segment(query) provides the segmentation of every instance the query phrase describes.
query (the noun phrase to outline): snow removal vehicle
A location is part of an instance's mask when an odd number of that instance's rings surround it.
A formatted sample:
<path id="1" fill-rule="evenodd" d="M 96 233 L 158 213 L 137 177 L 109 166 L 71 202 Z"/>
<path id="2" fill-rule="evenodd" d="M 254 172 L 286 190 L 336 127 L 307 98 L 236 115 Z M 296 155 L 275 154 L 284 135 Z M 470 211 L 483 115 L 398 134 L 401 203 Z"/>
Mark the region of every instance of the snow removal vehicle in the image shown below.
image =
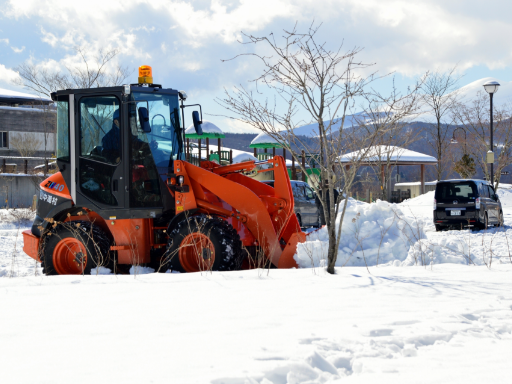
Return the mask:
<path id="1" fill-rule="evenodd" d="M 105 267 L 125 274 L 131 265 L 147 265 L 163 271 L 168 269 L 184 272 L 215 270 L 222 271 L 265 266 L 283 268 L 296 267 L 294 259 L 297 243 L 306 241 L 294 212 L 294 198 L 284 158 L 277 156 L 266 161 L 249 161 L 232 164 L 221 164 L 206 160 L 186 158 L 184 149 L 185 109 L 193 106 L 192 119 L 196 132 L 201 135 L 202 112 L 199 104 L 185 105 L 186 93 L 154 84 L 151 67 L 143 66 L 139 68 L 138 84 L 111 87 L 61 90 L 50 94 L 57 107 L 56 160 L 60 172 L 53 174 L 40 184 L 36 216 L 31 230 L 24 231 L 24 251 L 41 264 L 46 275 L 89 274 L 92 268 Z M 247 176 L 251 172 L 274 172 L 274 187 Z"/>

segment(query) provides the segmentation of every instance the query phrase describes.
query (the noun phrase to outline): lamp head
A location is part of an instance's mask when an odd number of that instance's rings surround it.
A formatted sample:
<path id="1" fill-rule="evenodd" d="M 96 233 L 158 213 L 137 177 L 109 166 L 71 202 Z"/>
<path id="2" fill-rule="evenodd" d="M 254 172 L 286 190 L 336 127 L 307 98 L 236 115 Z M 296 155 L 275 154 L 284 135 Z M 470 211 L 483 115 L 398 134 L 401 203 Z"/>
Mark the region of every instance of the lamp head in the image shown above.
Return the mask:
<path id="1" fill-rule="evenodd" d="M 488 81 L 483 85 L 486 92 L 490 94 L 493 94 L 497 92 L 500 85 L 498 82 L 494 81 Z"/>

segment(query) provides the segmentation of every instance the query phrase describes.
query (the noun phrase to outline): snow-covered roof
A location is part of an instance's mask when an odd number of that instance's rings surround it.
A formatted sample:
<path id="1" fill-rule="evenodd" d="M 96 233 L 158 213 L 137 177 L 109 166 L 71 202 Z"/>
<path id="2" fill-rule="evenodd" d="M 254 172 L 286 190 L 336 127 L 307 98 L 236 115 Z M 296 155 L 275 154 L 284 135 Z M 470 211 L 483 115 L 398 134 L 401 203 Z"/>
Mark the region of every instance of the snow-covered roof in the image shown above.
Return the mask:
<path id="1" fill-rule="evenodd" d="M 430 163 L 433 164 L 437 163 L 437 159 L 428 155 L 403 148 L 394 146 L 389 146 L 379 145 L 367 148 L 366 148 L 343 155 L 338 158 L 339 162 L 346 163 L 358 162 L 363 155 L 365 157 L 364 162 L 365 163 L 389 161 L 391 163 L 400 165 L 401 164 L 416 163 L 420 164 L 422 163 L 426 164 Z"/>
<path id="2" fill-rule="evenodd" d="M 233 163 L 239 163 L 247 161 L 258 161 L 258 159 L 251 154 L 251 153 L 243 151 L 233 150 Z"/>
<path id="3" fill-rule="evenodd" d="M 421 185 L 421 182 L 402 182 L 400 183 L 394 183 L 395 187 L 406 186 L 414 186 Z M 428 182 L 424 182 L 424 185 L 436 185 L 437 183 L 437 181 L 432 181 Z"/>
<path id="4" fill-rule="evenodd" d="M 221 138 L 225 137 L 225 136 L 221 129 L 217 126 L 211 122 L 204 120 L 203 121 L 201 125 L 203 132 L 203 137 L 206 138 L 210 138 L 214 137 L 217 138 Z M 193 124 L 191 124 L 185 131 L 185 135 L 188 136 L 196 135 L 196 132 Z M 197 138 L 201 138 L 201 136 L 197 136 Z"/>
<path id="5" fill-rule="evenodd" d="M 250 148 L 266 148 L 264 147 L 270 148 L 274 147 L 278 148 L 279 147 L 283 147 L 283 144 L 282 144 L 274 138 L 267 134 L 263 132 L 262 132 L 253 139 L 250 145 Z"/>
<path id="6" fill-rule="evenodd" d="M 0 89 L 0 103 L 15 104 L 40 103 L 48 104 L 54 102 L 50 98 L 42 96 L 34 95 L 15 91 L 4 89 Z"/>

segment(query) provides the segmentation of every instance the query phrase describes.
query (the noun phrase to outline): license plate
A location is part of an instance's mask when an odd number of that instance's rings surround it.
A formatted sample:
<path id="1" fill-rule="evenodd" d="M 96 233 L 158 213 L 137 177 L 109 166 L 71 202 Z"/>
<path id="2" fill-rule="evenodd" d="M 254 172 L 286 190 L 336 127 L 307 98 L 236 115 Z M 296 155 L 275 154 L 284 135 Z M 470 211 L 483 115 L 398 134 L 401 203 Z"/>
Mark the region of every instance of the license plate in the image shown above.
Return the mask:
<path id="1" fill-rule="evenodd" d="M 451 210 L 451 216 L 460 216 L 461 214 L 461 210 Z"/>

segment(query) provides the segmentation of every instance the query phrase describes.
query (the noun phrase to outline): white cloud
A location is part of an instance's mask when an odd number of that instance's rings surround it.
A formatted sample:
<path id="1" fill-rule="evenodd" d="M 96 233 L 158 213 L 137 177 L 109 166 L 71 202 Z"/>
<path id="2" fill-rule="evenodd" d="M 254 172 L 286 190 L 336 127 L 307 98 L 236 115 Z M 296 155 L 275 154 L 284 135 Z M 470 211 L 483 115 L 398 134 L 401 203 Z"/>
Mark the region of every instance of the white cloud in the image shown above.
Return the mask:
<path id="1" fill-rule="evenodd" d="M 12 88 L 12 83 L 19 78 L 19 74 L 11 69 L 7 68 L 2 64 L 0 64 L 0 83 L 3 87 Z"/>
<path id="2" fill-rule="evenodd" d="M 45 65 L 50 62 L 63 66 L 80 63 L 80 59 L 72 49 L 79 44 L 93 52 L 103 48 L 118 48 L 121 53 L 117 59 L 121 63 L 135 69 L 142 64 L 152 64 L 155 78 L 173 88 L 194 89 L 197 97 L 212 98 L 220 94 L 224 88 L 255 78 L 260 72 L 257 61 L 247 57 L 224 63 L 220 62 L 242 53 L 266 52 L 261 44 L 255 46 L 238 44 L 242 31 L 259 36 L 268 36 L 272 31 L 278 40 L 284 29 L 290 30 L 297 21 L 300 30 L 307 28 L 313 20 L 323 24 L 319 32 L 319 39 L 334 48 L 343 42 L 347 49 L 357 46 L 365 47 L 360 56 L 364 61 L 378 63 L 373 69 L 383 73 L 395 71 L 405 76 L 416 76 L 427 70 L 452 68 L 457 62 L 462 71 L 475 67 L 487 67 L 491 70 L 512 67 L 512 51 L 503 44 L 506 37 L 512 35 L 511 4 L 508 0 L 492 0 L 492 6 L 479 0 L 449 1 L 441 0 L 264 0 L 122 0 L 77 2 L 66 0 L 47 0 L 44 7 L 37 0 L 7 0 L 1 12 L 4 18 L 15 20 L 27 19 L 41 30 L 39 37 L 44 44 L 23 41 L 23 45 Z M 13 40 L 14 36 L 2 33 L 7 37 Z"/>
<path id="3" fill-rule="evenodd" d="M 0 38 L 0 43 L 10 44 L 9 43 L 9 39 L 7 38 L 2 38 L 1 40 Z"/>
<path id="4" fill-rule="evenodd" d="M 19 48 L 11 46 L 11 49 L 16 53 L 21 53 L 25 50 L 25 46 L 24 46 L 21 48 Z"/>
<path id="5" fill-rule="evenodd" d="M 324 23 L 322 33 L 329 41 L 345 39 L 347 46 L 365 46 L 364 56 L 371 61 L 376 61 L 384 71 L 395 70 L 407 75 L 413 75 L 435 66 L 448 68 L 459 62 L 461 66 L 487 65 L 491 68 L 501 68 L 512 65 L 512 53 L 503 48 L 501 37 L 512 34 L 512 23 L 506 16 L 512 8 L 506 1 L 494 0 L 491 14 L 486 5 L 476 0 L 468 0 L 457 8 L 443 0 L 410 1 L 406 0 L 324 0 L 321 7 L 313 0 L 241 0 L 237 2 L 213 0 L 205 5 L 204 1 L 132 0 L 73 2 L 65 0 L 48 0 L 43 8 L 36 0 L 10 0 L 3 12 L 5 16 L 15 18 L 37 18 L 42 25 L 42 40 L 54 47 L 59 43 L 70 45 L 84 40 L 90 43 L 109 44 L 120 43 L 126 55 L 134 57 L 148 57 L 140 52 L 143 45 L 131 50 L 136 40 L 148 38 L 138 33 L 151 33 L 158 41 L 161 53 L 166 54 L 162 41 L 179 40 L 184 49 L 204 48 L 213 41 L 218 45 L 233 46 L 241 36 L 240 31 L 266 33 L 271 29 L 278 35 L 283 27 L 289 28 L 298 19 L 302 28 L 314 19 Z M 141 26 L 141 11 L 151 23 Z"/>

